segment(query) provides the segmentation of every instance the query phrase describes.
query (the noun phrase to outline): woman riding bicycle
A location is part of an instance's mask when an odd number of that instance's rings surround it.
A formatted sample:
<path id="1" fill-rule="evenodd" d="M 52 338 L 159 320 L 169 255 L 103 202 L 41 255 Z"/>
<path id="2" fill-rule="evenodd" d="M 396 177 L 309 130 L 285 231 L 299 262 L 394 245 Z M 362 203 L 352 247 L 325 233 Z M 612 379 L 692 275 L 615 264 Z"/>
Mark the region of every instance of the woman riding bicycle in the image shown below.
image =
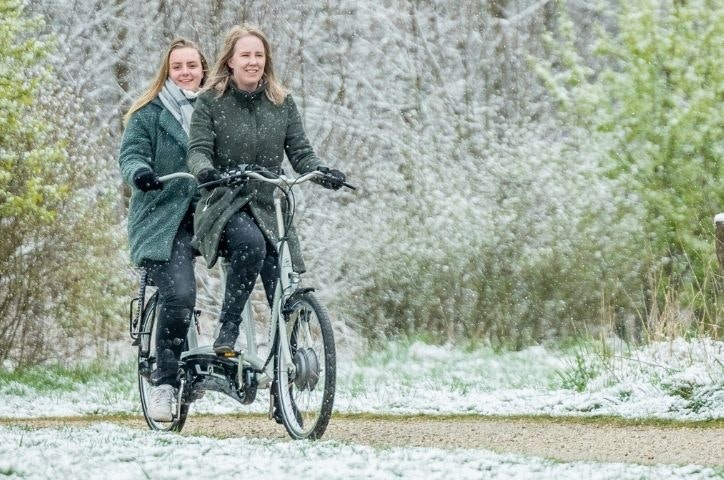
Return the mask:
<path id="1" fill-rule="evenodd" d="M 156 331 L 157 367 L 149 379 L 154 386 L 150 396 L 150 415 L 157 421 L 172 421 L 172 400 L 177 381 L 178 362 L 190 324 L 196 296 L 194 269 L 195 250 L 191 246 L 193 231 L 193 214 L 197 192 L 196 182 L 188 179 L 174 179 L 164 186 L 158 176 L 187 170 L 186 159 L 189 125 L 196 95 L 204 81 L 208 68 L 204 56 L 194 43 L 184 39 L 178 39 L 173 41 L 165 53 L 152 85 L 135 101 L 124 118 L 126 125 L 120 149 L 119 164 L 124 180 L 133 188 L 128 211 L 128 231 L 131 258 L 134 263 L 146 269 L 150 283 L 158 287 L 160 309 Z"/>
<path id="2" fill-rule="evenodd" d="M 282 87 L 275 75 L 269 42 L 261 30 L 251 25 L 236 25 L 228 32 L 222 51 L 210 74 L 205 91 L 198 97 L 191 123 L 188 157 L 188 169 L 203 183 L 220 179 L 223 172 L 245 165 L 262 167 L 279 174 L 285 153 L 296 173 L 302 174 L 318 169 L 326 169 L 329 178 L 319 182 L 329 189 L 339 189 L 346 177 L 340 170 L 329 170 L 322 166 L 306 136 L 301 119 L 291 95 Z M 221 254 L 228 262 L 224 299 L 220 316 L 221 330 L 214 344 L 215 353 L 232 352 L 238 336 L 241 312 L 260 273 L 269 303 L 275 287 L 277 231 L 273 203 L 273 186 L 254 182 L 233 188 L 223 186 L 203 193 L 196 210 L 194 224 L 200 250 L 210 268 Z M 295 272 L 304 272 L 304 266 L 294 229 L 287 232 Z"/>

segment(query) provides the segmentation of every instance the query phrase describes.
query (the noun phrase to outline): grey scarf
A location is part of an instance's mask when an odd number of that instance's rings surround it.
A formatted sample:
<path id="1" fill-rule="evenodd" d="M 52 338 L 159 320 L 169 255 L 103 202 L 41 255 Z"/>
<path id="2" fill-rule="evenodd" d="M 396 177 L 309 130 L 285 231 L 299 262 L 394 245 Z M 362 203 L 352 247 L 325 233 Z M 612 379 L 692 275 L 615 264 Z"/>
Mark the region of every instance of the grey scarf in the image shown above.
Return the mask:
<path id="1" fill-rule="evenodd" d="M 196 98 L 197 94 L 180 88 L 171 80 L 167 79 L 163 88 L 159 93 L 159 97 L 162 103 L 179 122 L 188 136 L 189 132 L 191 117 L 193 112 L 194 106 L 193 104 Z"/>

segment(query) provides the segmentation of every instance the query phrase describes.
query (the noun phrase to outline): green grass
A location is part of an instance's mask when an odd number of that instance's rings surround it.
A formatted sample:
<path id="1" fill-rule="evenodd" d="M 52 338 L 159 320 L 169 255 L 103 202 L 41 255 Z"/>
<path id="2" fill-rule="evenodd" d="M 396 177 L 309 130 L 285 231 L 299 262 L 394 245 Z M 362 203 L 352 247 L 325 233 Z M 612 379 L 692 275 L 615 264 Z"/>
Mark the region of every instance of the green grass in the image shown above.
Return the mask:
<path id="1" fill-rule="evenodd" d="M 364 395 L 365 391 L 365 382 L 364 375 L 358 372 L 354 374 L 350 380 L 348 385 L 349 389 L 348 394 L 353 398 L 358 398 Z"/>
<path id="2" fill-rule="evenodd" d="M 595 360 L 591 361 L 590 357 L 585 355 L 581 352 L 575 352 L 574 357 L 569 367 L 564 370 L 560 370 L 556 372 L 560 380 L 560 386 L 565 389 L 572 389 L 578 392 L 583 392 L 590 381 L 598 376 L 601 368 Z"/>
<path id="3" fill-rule="evenodd" d="M 578 392 L 584 392 L 590 381 L 598 377 L 605 371 L 613 371 L 611 347 L 603 341 L 590 337 L 579 337 L 575 339 L 569 338 L 566 342 L 562 342 L 557 348 L 569 357 L 568 365 L 564 368 L 556 371 L 556 382 L 552 383 L 551 388 L 561 388 L 574 390 Z"/>
<path id="4" fill-rule="evenodd" d="M 134 362 L 126 362 L 121 365 L 98 361 L 82 365 L 75 365 L 69 366 L 58 363 L 19 369 L 12 371 L 0 370 L 0 391 L 9 394 L 24 394 L 24 388 L 31 388 L 38 392 L 49 392 L 53 391 L 68 392 L 76 390 L 79 385 L 85 385 L 96 382 L 110 383 L 110 392 L 120 392 L 125 390 L 129 378 L 133 378 L 135 370 Z"/>

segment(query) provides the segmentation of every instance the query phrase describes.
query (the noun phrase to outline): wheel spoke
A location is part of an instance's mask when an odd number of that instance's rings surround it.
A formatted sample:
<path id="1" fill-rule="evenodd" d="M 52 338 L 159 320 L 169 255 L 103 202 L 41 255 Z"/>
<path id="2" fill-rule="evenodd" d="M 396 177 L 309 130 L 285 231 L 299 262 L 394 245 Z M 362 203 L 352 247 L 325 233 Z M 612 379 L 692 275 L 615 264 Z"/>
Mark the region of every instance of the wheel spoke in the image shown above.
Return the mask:
<path id="1" fill-rule="evenodd" d="M 290 300 L 290 327 L 288 331 L 288 339 L 295 368 L 294 379 L 283 368 L 280 354 L 278 359 L 279 387 L 279 403 L 284 424 L 291 436 L 296 439 L 305 438 L 315 439 L 322 436 L 331 415 L 335 383 L 335 362 L 333 334 L 327 313 L 312 295 L 308 293 Z"/>

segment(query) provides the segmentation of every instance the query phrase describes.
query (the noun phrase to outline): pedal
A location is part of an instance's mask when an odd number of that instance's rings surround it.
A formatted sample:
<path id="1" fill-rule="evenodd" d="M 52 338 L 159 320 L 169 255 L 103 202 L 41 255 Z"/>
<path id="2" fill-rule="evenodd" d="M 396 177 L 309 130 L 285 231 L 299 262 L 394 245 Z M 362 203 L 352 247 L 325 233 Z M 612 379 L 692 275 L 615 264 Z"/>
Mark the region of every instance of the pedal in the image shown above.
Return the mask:
<path id="1" fill-rule="evenodd" d="M 217 355 L 226 358 L 238 358 L 241 354 L 240 352 L 236 351 L 229 351 L 225 352 L 218 352 Z"/>

